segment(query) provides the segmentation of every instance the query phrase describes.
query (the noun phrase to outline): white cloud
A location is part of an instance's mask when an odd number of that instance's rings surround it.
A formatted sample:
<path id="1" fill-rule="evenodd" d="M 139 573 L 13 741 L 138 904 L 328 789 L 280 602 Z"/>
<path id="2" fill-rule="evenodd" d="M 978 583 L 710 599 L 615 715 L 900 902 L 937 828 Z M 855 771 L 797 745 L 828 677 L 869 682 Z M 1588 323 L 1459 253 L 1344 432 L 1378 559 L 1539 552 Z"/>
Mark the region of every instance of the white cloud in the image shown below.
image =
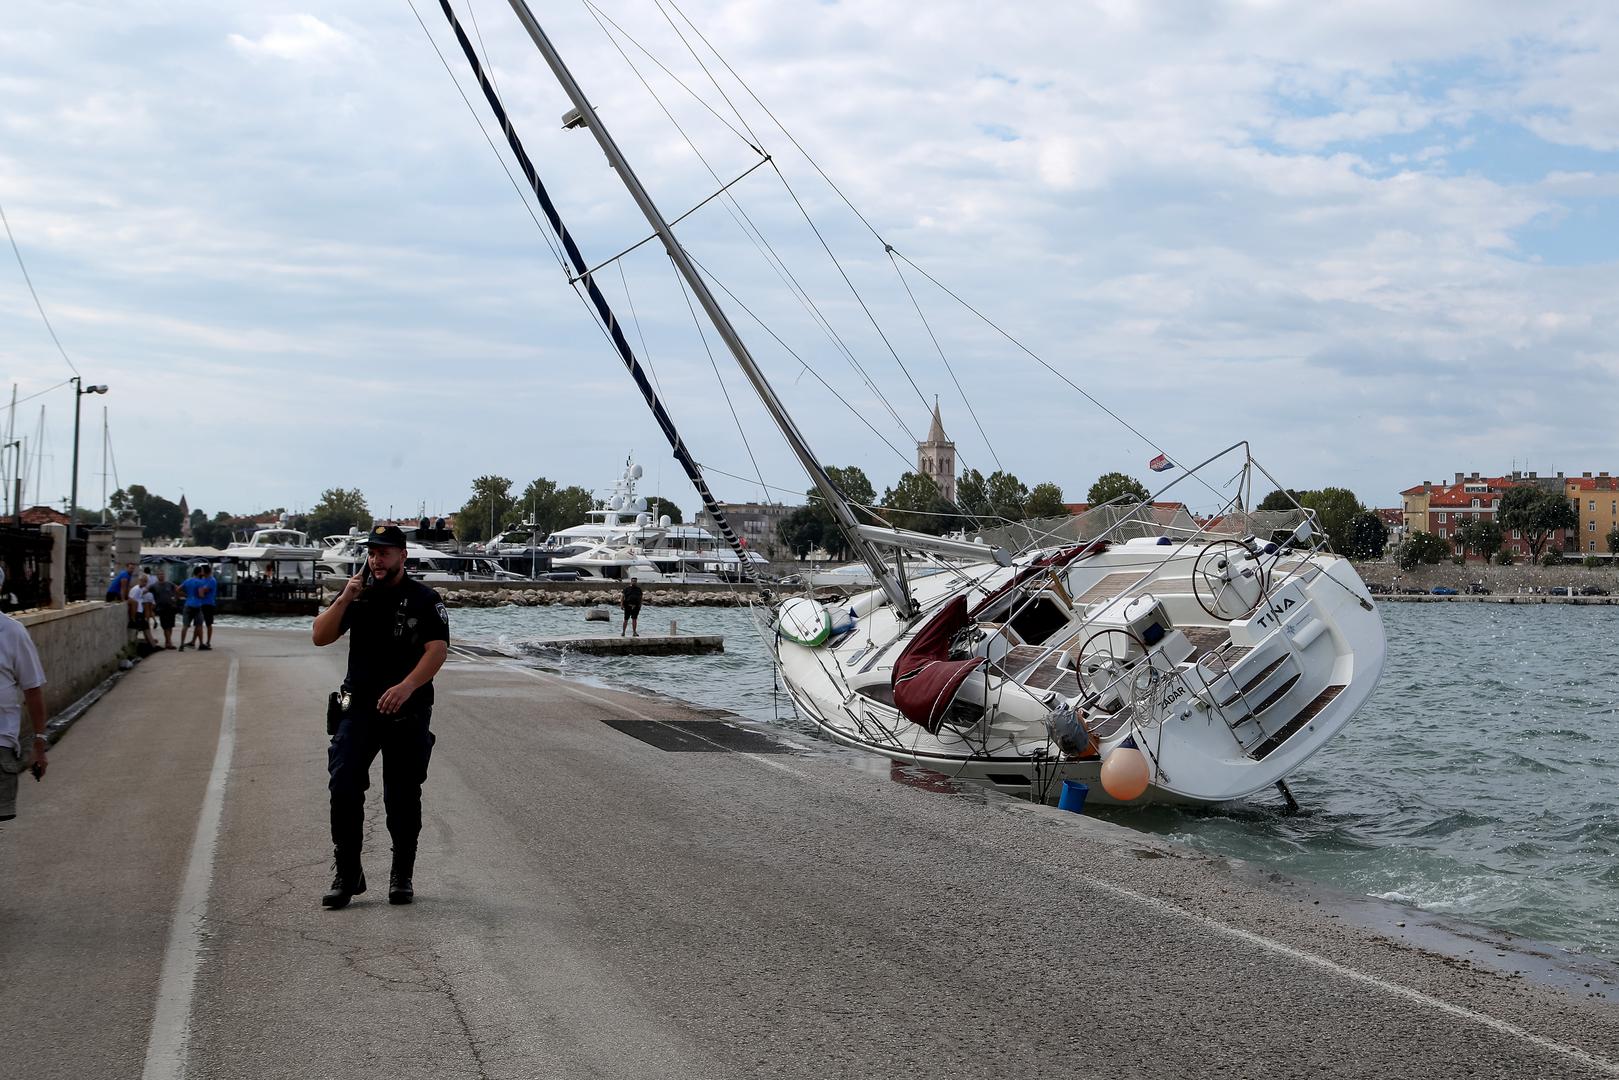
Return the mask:
<path id="1" fill-rule="evenodd" d="M 1343 482 L 1383 504 L 1416 476 L 1503 464 L 1459 455 L 1537 455 L 1613 469 L 1610 425 L 1562 406 L 1569 394 L 1610 395 L 1619 360 L 1619 257 L 1569 270 L 1545 237 L 1577 201 L 1611 208 L 1619 189 L 1619 117 L 1613 80 L 1619 16 L 1570 3 L 1445 0 L 1347 5 L 1116 3 L 982 5 L 696 1 L 683 6 L 886 238 L 1184 457 L 1245 433 L 1290 468 L 1294 487 Z M 391 0 L 224 5 L 144 0 L 69 12 L 35 0 L 0 36 L 0 194 L 66 345 L 107 382 L 124 480 L 181 486 L 206 508 L 305 503 L 331 484 L 360 485 L 377 504 L 455 509 L 468 478 L 489 471 L 599 486 L 626 449 L 665 453 L 637 395 L 568 289 L 407 7 Z M 907 422 L 919 430 L 934 392 L 969 464 L 989 458 L 881 248 L 760 112 L 715 68 L 863 292 L 923 391 L 914 392 L 768 168 L 738 185 L 737 195 Z M 1150 453 L 913 274 L 909 280 L 1006 464 L 1029 481 L 1057 479 L 1076 497 L 1103 470 L 1139 471 Z M 480 34 L 516 123 L 591 262 L 646 234 L 587 134 L 558 130 L 565 100 L 502 4 L 476 0 Z M 668 213 L 705 198 L 714 182 L 581 9 L 542 17 Z M 650 246 L 625 260 L 640 325 L 673 413 L 700 457 L 736 473 L 746 457 L 664 257 Z M 886 411 L 716 202 L 681 227 L 689 247 L 892 441 L 903 442 Z M 900 469 L 886 447 L 741 313 L 735 317 L 815 443 L 835 463 L 860 462 L 882 488 Z M 0 337 L 26 382 L 57 366 L 19 278 L 0 272 Z M 615 0 L 606 8 L 723 114 L 729 110 L 647 0 Z M 752 152 L 664 75 L 647 75 L 725 179 L 749 165 Z M 742 390 L 730 384 L 768 479 L 798 490 L 805 484 Z M 486 125 L 490 121 L 455 44 L 430 2 L 418 6 Z M 345 452 L 345 429 L 399 433 L 402 459 Z M 210 453 L 191 459 L 172 450 L 173 416 L 143 390 L 175 405 Z M 285 449 L 273 476 L 254 462 L 266 440 Z M 751 486 L 716 480 L 720 493 L 751 498 Z M 628 324 L 615 272 L 603 277 Z"/>
<path id="2" fill-rule="evenodd" d="M 228 40 L 238 51 L 252 58 L 267 58 L 303 62 L 328 60 L 354 49 L 354 42 L 348 35 L 311 14 L 300 13 L 273 17 L 269 28 L 255 38 L 239 33 L 228 34 Z"/>

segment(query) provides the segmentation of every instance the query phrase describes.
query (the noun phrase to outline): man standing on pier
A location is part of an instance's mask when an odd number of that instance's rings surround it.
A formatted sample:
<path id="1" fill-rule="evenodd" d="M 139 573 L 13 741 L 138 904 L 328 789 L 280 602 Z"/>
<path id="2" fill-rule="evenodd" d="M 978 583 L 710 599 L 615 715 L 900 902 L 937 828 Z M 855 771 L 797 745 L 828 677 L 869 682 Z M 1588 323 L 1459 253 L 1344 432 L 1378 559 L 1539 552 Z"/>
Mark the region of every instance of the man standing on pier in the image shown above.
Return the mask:
<path id="1" fill-rule="evenodd" d="M 45 679 L 37 651 L 26 628 L 8 615 L 0 613 L 0 822 L 14 817 L 19 778 L 24 769 L 30 769 L 36 780 L 41 779 L 47 766 L 49 742 L 45 732 L 47 717 L 42 687 Z M 30 721 L 25 725 L 21 722 L 25 711 Z M 0 586 L 4 581 L 4 571 L 0 567 Z"/>
<path id="2" fill-rule="evenodd" d="M 634 636 L 638 636 L 638 617 L 641 606 L 643 593 L 638 584 L 638 578 L 630 577 L 630 583 L 622 592 L 623 625 L 621 629 L 621 637 L 625 636 L 625 631 L 631 631 Z"/>
<path id="3" fill-rule="evenodd" d="M 399 527 L 378 525 L 368 534 L 366 565 L 348 581 L 335 602 L 315 618 L 312 635 L 315 646 L 331 645 L 351 630 L 348 671 L 328 722 L 336 721 L 328 753 L 331 828 L 336 866 L 333 884 L 321 901 L 326 908 L 341 908 L 367 888 L 361 862 L 365 793 L 369 786 L 369 768 L 380 750 L 383 758 L 384 805 L 393 851 L 388 900 L 395 905 L 413 901 L 413 872 L 421 820 L 421 791 L 435 739 L 429 728 L 433 694 L 432 680 L 445 660 L 449 635 L 447 610 L 435 591 L 405 575 L 406 540 Z"/>

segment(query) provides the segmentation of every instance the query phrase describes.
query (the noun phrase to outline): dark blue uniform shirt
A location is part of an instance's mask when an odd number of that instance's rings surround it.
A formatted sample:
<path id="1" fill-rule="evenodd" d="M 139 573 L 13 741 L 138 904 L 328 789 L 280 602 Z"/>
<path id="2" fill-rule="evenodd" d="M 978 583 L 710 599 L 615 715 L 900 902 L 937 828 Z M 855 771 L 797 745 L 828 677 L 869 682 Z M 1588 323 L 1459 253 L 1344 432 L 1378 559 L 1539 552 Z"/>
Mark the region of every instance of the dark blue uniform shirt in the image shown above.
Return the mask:
<path id="1" fill-rule="evenodd" d="M 348 672 L 344 682 L 358 706 L 370 709 L 385 691 L 403 680 L 418 664 L 429 641 L 449 641 L 448 611 L 436 591 L 408 577 L 394 587 L 368 586 L 344 610 L 340 632 L 351 632 Z M 428 707 L 434 702 L 431 680 L 412 695 L 405 709 Z"/>

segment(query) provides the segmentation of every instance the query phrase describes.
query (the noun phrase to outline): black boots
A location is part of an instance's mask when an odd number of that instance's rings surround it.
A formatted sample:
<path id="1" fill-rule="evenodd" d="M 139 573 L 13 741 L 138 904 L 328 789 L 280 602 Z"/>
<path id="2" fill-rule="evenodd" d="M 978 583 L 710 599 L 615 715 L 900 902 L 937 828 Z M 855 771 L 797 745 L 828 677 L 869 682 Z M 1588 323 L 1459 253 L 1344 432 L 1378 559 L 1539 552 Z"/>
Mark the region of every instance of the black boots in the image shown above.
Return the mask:
<path id="1" fill-rule="evenodd" d="M 402 855 L 396 852 L 393 859 L 388 896 L 389 903 L 396 905 L 409 904 L 413 902 L 413 890 L 412 881 L 414 854 Z"/>
<path id="2" fill-rule="evenodd" d="M 321 900 L 322 905 L 330 909 L 338 909 L 346 906 L 354 895 L 363 894 L 366 890 L 365 876 L 357 863 L 350 867 L 346 867 L 341 859 L 337 863 L 331 888 L 323 896 Z"/>
<path id="3" fill-rule="evenodd" d="M 331 887 L 322 897 L 321 904 L 330 909 L 344 908 L 354 896 L 364 893 L 367 887 L 363 871 L 356 860 L 351 861 L 338 858 Z M 388 902 L 395 905 L 412 904 L 414 897 L 412 878 L 414 862 L 414 853 L 404 856 L 395 854 L 389 879 Z"/>
<path id="4" fill-rule="evenodd" d="M 412 877 L 407 873 L 402 873 L 396 870 L 391 873 L 388 897 L 388 903 L 398 905 L 413 903 L 413 895 Z"/>

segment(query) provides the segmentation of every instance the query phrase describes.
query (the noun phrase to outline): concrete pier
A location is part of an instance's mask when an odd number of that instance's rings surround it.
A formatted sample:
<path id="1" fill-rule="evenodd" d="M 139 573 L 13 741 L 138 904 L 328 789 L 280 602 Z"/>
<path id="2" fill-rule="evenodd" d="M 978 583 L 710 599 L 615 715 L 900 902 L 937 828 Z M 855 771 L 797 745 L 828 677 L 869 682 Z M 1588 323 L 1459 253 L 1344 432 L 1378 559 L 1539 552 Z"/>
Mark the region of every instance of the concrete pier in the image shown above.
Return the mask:
<path id="1" fill-rule="evenodd" d="M 1619 1016 L 1605 964 L 1558 986 L 1517 975 L 1510 946 L 1480 934 L 1481 963 L 1447 954 L 1392 927 L 1369 928 L 1307 889 L 1099 821 L 927 782 L 844 752 L 785 752 L 775 739 L 674 703 L 576 685 L 502 659 L 457 653 L 440 677 L 414 906 L 389 907 L 379 766 L 369 805 L 368 892 L 338 913 L 318 907 L 330 878 L 322 702 L 341 672 L 346 645 L 316 651 L 302 633 L 221 630 L 213 653 L 162 654 L 140 665 L 66 734 L 43 784 L 24 777 L 17 820 L 0 825 L 0 1014 L 11 1018 L 5 1072 L 32 1080 L 91 1077 L 858 1077 L 1619 1077 Z"/>
<path id="2" fill-rule="evenodd" d="M 702 654 L 723 652 L 723 636 L 691 634 L 644 634 L 637 636 L 599 635 L 585 635 L 528 639 L 523 642 L 526 650 L 565 651 L 598 655 L 647 655 Z"/>

